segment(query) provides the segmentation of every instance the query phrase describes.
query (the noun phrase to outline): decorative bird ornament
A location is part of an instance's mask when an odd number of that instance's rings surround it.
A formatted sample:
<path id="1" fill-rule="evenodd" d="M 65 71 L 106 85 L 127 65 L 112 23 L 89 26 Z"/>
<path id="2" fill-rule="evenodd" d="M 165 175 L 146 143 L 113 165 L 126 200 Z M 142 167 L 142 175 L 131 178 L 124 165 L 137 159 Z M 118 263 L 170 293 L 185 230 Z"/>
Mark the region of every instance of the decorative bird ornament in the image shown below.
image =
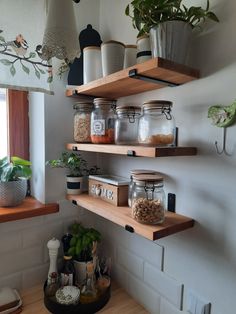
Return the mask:
<path id="1" fill-rule="evenodd" d="M 10 47 L 14 50 L 17 55 L 21 55 L 24 56 L 27 52 L 28 44 L 27 42 L 21 34 L 20 34 L 18 35 L 17 35 L 15 40 L 14 41 L 6 42 L 5 45 Z"/>
<path id="2" fill-rule="evenodd" d="M 212 124 L 218 127 L 223 127 L 225 128 L 231 125 L 235 122 L 236 118 L 236 99 L 231 105 L 225 106 L 219 105 L 211 106 L 208 110 L 208 118 L 212 119 Z"/>

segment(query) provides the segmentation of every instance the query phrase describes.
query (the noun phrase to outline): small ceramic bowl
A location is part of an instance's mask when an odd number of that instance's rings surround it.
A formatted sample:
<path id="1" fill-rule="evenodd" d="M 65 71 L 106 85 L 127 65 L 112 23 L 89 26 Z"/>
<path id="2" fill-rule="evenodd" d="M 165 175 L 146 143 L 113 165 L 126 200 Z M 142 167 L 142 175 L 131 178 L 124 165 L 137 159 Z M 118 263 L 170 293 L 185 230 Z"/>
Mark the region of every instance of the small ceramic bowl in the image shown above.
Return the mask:
<path id="1" fill-rule="evenodd" d="M 79 302 L 80 294 L 80 289 L 74 286 L 65 286 L 59 289 L 58 289 L 55 296 L 58 303 L 66 305 L 76 304 Z"/>

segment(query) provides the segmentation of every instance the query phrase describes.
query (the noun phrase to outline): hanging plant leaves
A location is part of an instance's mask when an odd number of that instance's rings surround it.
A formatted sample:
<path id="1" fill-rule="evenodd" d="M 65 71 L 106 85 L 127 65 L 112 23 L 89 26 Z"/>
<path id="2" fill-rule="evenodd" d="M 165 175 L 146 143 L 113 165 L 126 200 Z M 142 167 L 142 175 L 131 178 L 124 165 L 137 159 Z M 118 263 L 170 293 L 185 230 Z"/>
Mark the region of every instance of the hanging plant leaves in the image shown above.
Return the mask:
<path id="1" fill-rule="evenodd" d="M 16 73 L 16 70 L 13 64 L 12 65 L 10 68 L 10 72 L 13 77 Z"/>
<path id="2" fill-rule="evenodd" d="M 30 73 L 30 69 L 23 64 L 21 62 L 22 68 L 28 75 Z"/>
<path id="3" fill-rule="evenodd" d="M 9 61 L 10 60 L 5 59 L 1 59 L 0 62 L 5 65 L 9 66 L 13 63 Z"/>
<path id="4" fill-rule="evenodd" d="M 35 70 L 35 74 L 38 79 L 40 79 L 40 72 L 37 70 Z"/>
<path id="5" fill-rule="evenodd" d="M 231 105 L 227 106 L 224 106 L 220 105 L 212 106 L 208 109 L 208 118 L 212 119 L 212 124 L 218 127 L 227 127 L 231 125 L 235 122 L 236 118 L 236 101 L 234 101 Z"/>

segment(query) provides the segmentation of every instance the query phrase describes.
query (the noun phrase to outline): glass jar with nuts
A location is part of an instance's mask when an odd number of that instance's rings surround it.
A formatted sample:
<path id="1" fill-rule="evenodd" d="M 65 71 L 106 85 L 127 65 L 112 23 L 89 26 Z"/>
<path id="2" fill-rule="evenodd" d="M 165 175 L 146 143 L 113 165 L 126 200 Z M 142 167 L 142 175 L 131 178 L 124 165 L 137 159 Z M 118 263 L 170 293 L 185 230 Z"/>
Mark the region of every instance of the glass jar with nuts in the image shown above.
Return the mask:
<path id="1" fill-rule="evenodd" d="M 158 175 L 152 174 L 148 175 L 140 175 L 133 178 L 134 184 L 131 201 L 132 215 L 133 218 L 140 223 L 147 224 L 159 224 L 164 222 L 166 205 L 165 206 L 166 200 L 165 193 L 163 189 L 163 178 Z"/>
<path id="2" fill-rule="evenodd" d="M 76 142 L 83 143 L 90 143 L 91 141 L 91 135 L 90 131 L 91 127 L 91 114 L 93 107 L 93 103 L 85 102 L 80 101 L 82 102 L 77 102 L 74 106 L 75 111 L 74 118 L 74 139 Z"/>

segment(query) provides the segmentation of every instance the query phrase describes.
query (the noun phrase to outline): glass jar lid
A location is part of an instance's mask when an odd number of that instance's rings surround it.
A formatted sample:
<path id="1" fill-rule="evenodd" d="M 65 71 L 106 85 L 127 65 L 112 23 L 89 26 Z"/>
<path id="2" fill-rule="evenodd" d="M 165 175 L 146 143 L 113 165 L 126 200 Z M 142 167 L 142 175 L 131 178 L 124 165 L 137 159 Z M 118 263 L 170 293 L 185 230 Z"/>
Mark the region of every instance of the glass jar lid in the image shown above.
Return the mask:
<path id="1" fill-rule="evenodd" d="M 113 99 L 103 98 L 95 98 L 94 100 L 94 104 L 95 108 L 99 108 L 103 107 L 101 108 L 108 106 L 106 105 L 115 106 L 116 102 L 117 101 Z"/>
<path id="2" fill-rule="evenodd" d="M 150 174 L 155 174 L 158 172 L 154 170 L 140 169 L 134 169 L 130 171 L 130 174 L 133 175 Z"/>
<path id="3" fill-rule="evenodd" d="M 150 183 L 151 184 L 153 185 L 158 184 L 163 184 L 163 177 L 157 174 L 145 174 L 141 175 L 138 175 L 134 176 L 133 181 L 137 184 L 141 186 L 145 186 Z"/>
<path id="4" fill-rule="evenodd" d="M 170 109 L 173 105 L 174 104 L 170 101 L 164 100 L 152 100 L 145 102 L 142 106 L 143 110 L 147 110 L 158 109 L 164 109 L 162 108 Z"/>
<path id="5" fill-rule="evenodd" d="M 117 106 L 116 110 L 117 114 L 125 114 L 130 115 L 128 114 L 136 115 L 140 115 L 141 113 L 141 108 L 137 106 L 121 105 L 122 106 Z"/>
<path id="6" fill-rule="evenodd" d="M 77 110 L 82 109 L 88 110 L 92 110 L 93 106 L 93 103 L 92 102 L 88 102 L 78 101 L 80 102 L 76 102 L 73 107 L 73 109 Z"/>

